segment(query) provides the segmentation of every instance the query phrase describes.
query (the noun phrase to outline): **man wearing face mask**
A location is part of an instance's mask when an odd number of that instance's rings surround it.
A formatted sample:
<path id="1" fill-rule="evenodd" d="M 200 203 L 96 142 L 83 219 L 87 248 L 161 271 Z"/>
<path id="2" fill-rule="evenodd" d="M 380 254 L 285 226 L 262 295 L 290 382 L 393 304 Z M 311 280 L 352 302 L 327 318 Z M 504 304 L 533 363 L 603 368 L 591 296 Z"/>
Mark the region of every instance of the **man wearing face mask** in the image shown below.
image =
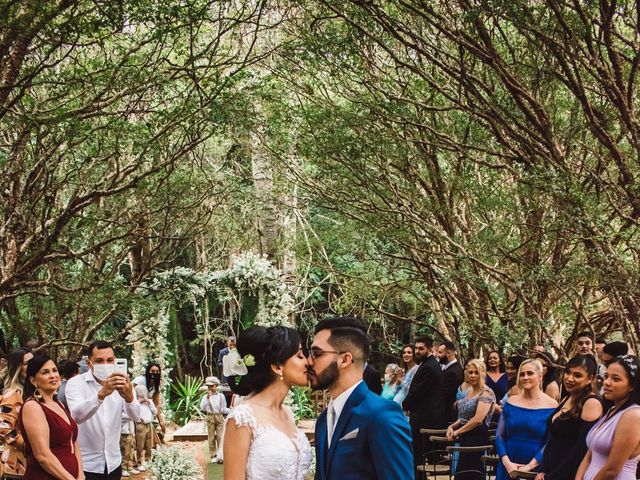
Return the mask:
<path id="1" fill-rule="evenodd" d="M 85 480 L 121 480 L 120 425 L 123 412 L 133 421 L 140 421 L 140 406 L 135 397 L 132 383 L 126 374 L 115 372 L 115 354 L 111 344 L 104 341 L 95 341 L 89 346 L 88 363 L 90 370 L 69 380 L 65 392 L 71 415 L 78 424 L 78 442 L 81 452 Z"/>

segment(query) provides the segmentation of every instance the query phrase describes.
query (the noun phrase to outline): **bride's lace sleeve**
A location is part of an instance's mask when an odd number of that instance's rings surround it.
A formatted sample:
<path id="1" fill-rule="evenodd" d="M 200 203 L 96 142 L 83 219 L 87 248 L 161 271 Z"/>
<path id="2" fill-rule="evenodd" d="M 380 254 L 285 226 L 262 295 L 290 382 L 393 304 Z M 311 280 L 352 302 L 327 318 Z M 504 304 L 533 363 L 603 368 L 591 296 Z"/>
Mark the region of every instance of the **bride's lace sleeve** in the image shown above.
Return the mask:
<path id="1" fill-rule="evenodd" d="M 253 432 L 256 430 L 257 425 L 257 421 L 250 407 L 246 404 L 240 404 L 232 409 L 227 418 L 227 420 L 235 419 L 236 426 L 239 428 L 246 426 Z"/>

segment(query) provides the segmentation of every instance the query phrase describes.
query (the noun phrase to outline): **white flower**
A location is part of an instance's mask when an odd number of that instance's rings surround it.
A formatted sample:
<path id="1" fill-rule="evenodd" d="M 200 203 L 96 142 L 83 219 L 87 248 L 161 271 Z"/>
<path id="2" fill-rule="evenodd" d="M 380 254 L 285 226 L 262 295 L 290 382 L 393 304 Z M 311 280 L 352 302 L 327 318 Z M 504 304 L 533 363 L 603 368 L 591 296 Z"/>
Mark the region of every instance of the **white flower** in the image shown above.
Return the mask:
<path id="1" fill-rule="evenodd" d="M 203 479 L 202 471 L 194 457 L 190 455 L 182 448 L 176 445 L 170 446 L 161 446 L 156 449 L 149 465 L 149 470 L 157 480 L 182 480 Z"/>

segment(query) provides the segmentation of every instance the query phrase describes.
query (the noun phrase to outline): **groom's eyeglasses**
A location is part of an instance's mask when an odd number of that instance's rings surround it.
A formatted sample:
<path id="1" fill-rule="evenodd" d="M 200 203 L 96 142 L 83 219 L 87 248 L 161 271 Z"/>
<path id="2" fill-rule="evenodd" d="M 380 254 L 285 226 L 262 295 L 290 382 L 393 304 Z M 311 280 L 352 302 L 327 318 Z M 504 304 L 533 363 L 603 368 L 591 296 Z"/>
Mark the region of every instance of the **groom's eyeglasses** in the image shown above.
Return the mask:
<path id="1" fill-rule="evenodd" d="M 321 356 L 325 354 L 333 353 L 334 354 L 341 354 L 346 352 L 334 351 L 328 351 L 315 347 L 311 347 L 309 350 L 309 356 L 314 360 Z"/>

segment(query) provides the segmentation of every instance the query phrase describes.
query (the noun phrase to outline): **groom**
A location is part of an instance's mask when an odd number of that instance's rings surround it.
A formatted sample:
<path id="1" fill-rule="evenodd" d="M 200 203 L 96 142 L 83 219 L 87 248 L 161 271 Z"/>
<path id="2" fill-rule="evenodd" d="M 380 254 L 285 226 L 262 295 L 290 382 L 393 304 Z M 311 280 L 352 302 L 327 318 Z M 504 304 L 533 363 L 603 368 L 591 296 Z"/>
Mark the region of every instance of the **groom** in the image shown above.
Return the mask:
<path id="1" fill-rule="evenodd" d="M 332 398 L 327 409 L 317 419 L 315 428 L 316 468 L 315 480 L 360 480 L 364 479 L 395 480 L 414 479 L 410 429 L 409 424 L 398 405 L 371 392 L 363 381 L 363 370 L 371 347 L 363 326 L 356 318 L 341 317 L 321 321 L 316 328 L 316 333 L 309 354 L 309 375 L 312 389 L 328 389 Z"/>

